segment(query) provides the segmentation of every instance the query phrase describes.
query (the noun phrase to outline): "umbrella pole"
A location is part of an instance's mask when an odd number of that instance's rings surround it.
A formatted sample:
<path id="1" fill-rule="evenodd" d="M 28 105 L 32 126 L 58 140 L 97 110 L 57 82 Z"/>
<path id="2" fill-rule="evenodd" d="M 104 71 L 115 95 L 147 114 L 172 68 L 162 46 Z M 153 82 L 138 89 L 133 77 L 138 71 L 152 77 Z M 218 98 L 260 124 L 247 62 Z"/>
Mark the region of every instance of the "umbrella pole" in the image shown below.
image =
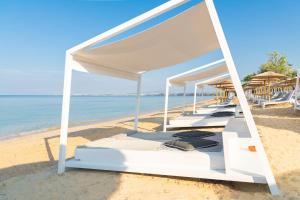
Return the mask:
<path id="1" fill-rule="evenodd" d="M 218 89 L 216 87 L 216 102 L 218 105 Z"/>
<path id="2" fill-rule="evenodd" d="M 263 95 L 265 99 L 266 97 L 266 81 L 264 79 L 264 93 L 263 91 L 264 95 Z"/>
<path id="3" fill-rule="evenodd" d="M 271 93 L 270 88 L 271 90 L 270 83 L 270 79 L 268 79 L 268 85 L 269 89 L 268 92 L 269 96 L 268 94 L 269 98 L 269 103 L 271 98 Z"/>

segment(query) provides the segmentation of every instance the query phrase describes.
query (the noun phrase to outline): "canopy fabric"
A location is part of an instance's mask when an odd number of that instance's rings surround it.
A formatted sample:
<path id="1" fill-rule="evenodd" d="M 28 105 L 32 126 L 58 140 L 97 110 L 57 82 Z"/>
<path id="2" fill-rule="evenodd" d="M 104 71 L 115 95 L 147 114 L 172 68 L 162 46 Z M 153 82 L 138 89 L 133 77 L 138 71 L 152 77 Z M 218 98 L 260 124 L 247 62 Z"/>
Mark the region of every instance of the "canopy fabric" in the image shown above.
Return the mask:
<path id="1" fill-rule="evenodd" d="M 106 70 L 108 75 L 130 79 L 136 79 L 136 75 L 141 73 L 166 67 L 181 63 L 216 50 L 220 48 L 207 8 L 204 2 L 203 2 L 172 18 L 144 31 L 125 39 L 106 45 L 94 48 L 82 49 L 72 54 L 74 60 L 88 72 L 91 67 L 94 72 L 98 67 L 100 72 Z M 126 73 L 126 77 L 121 75 Z"/>
<path id="2" fill-rule="evenodd" d="M 196 71 L 192 71 L 191 73 L 187 73 L 181 76 L 175 76 L 175 78 L 170 78 L 169 81 L 171 84 L 176 85 L 184 85 L 188 82 L 194 81 L 198 81 L 212 77 L 214 77 L 221 74 L 227 73 L 228 71 L 227 65 L 223 63 L 223 64 L 215 66 L 207 67 L 200 68 L 200 69 Z"/>

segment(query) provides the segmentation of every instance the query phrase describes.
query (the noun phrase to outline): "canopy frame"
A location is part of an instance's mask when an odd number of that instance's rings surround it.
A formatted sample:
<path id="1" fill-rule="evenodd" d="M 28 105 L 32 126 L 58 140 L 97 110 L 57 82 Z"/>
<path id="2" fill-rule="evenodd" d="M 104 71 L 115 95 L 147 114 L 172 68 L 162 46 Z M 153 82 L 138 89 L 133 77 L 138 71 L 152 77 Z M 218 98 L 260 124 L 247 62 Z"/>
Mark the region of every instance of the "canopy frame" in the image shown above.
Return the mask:
<path id="1" fill-rule="evenodd" d="M 98 73 L 120 77 L 118 74 L 122 74 L 122 78 L 126 77 L 131 80 L 140 80 L 141 76 L 137 75 L 131 74 L 121 70 L 115 70 L 109 69 L 104 66 L 99 66 L 94 63 L 86 63 L 92 67 L 90 72 L 79 64 L 73 55 L 78 51 L 87 48 L 97 43 L 102 42 L 114 36 L 132 28 L 155 17 L 170 10 L 179 6 L 188 1 L 189 0 L 171 0 L 166 3 L 124 23 L 93 38 L 66 51 L 63 98 L 61 123 L 60 142 L 60 146 L 58 168 L 59 175 L 65 171 L 66 151 L 68 132 L 69 108 L 70 104 L 72 76 L 72 71 L 75 70 L 83 71 L 91 73 Z M 214 5 L 213 0 L 204 0 L 214 29 L 229 72 L 240 103 L 249 129 L 252 136 L 256 143 L 257 151 L 260 156 L 260 159 L 264 168 L 265 176 L 271 192 L 274 196 L 279 194 L 279 189 L 278 189 L 264 150 L 258 134 L 258 132 L 249 107 L 238 76 L 232 56 Z M 140 81 L 139 82 L 137 91 L 140 93 Z M 166 87 L 166 94 L 169 92 L 168 87 Z M 137 113 L 140 109 L 136 109 Z M 136 124 L 139 120 L 135 120 Z"/>
<path id="2" fill-rule="evenodd" d="M 217 60 L 206 64 L 192 69 L 182 73 L 172 76 L 168 78 L 169 83 L 175 85 L 179 86 L 181 85 L 185 85 L 185 83 L 179 84 L 175 82 L 176 83 L 172 83 L 172 81 L 177 79 L 178 78 L 184 77 L 186 76 L 188 77 L 189 75 L 193 75 L 193 73 L 199 72 L 199 73 L 203 70 L 205 70 L 215 66 L 219 65 L 223 63 L 225 63 L 225 59 L 223 58 L 218 60 Z M 190 81 L 189 79 L 188 81 Z"/>
<path id="3" fill-rule="evenodd" d="M 219 59 L 219 60 L 211 62 L 207 64 L 201 66 L 184 72 L 170 77 L 166 79 L 165 98 L 164 117 L 163 128 L 163 132 L 166 132 L 167 130 L 168 109 L 169 98 L 169 94 L 170 88 L 172 85 L 171 81 L 183 77 L 187 77 L 190 75 L 194 75 L 192 74 L 196 72 L 200 74 L 201 74 L 202 71 L 207 70 L 208 70 L 221 64 L 225 62 L 225 60 L 223 59 Z M 175 85 L 173 82 L 173 85 L 178 86 L 183 86 L 184 90 L 184 96 L 183 113 L 185 109 L 185 98 L 186 86 L 186 82 L 185 82 L 182 84 L 177 84 L 175 81 Z M 189 81 L 191 80 L 187 80 L 187 82 Z"/>
<path id="4" fill-rule="evenodd" d="M 200 85 L 202 89 L 202 97 L 204 96 L 203 92 L 205 85 L 209 83 L 210 82 L 222 79 L 229 77 L 231 76 L 228 74 L 224 74 L 219 76 L 218 76 L 207 80 L 196 83 L 195 82 L 194 91 L 194 97 L 193 110 L 193 114 L 197 113 L 196 112 L 197 96 L 197 91 Z"/>
<path id="5" fill-rule="evenodd" d="M 299 110 L 299 106 L 300 104 L 298 102 L 298 98 L 300 98 L 300 90 L 299 86 L 300 88 L 300 82 L 299 84 L 300 80 L 300 69 L 298 70 L 297 71 L 297 75 L 295 89 L 295 99 L 294 108 L 295 112 L 297 110 Z"/>

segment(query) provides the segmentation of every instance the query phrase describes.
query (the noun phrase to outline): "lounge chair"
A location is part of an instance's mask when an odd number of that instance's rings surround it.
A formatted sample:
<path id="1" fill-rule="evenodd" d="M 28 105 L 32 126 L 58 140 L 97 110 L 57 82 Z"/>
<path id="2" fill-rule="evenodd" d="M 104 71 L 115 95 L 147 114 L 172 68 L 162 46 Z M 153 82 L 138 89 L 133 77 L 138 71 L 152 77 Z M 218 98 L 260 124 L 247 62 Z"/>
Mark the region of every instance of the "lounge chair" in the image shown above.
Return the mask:
<path id="1" fill-rule="evenodd" d="M 291 92 L 286 93 L 281 97 L 274 99 L 270 101 L 261 101 L 260 104 L 264 109 L 267 105 L 274 105 L 288 103 L 292 103 L 293 99 L 293 98 L 295 91 L 291 91 Z"/>
<path id="2" fill-rule="evenodd" d="M 232 105 L 235 105 L 233 103 L 233 99 L 232 98 L 228 98 L 227 100 L 218 104 L 209 105 L 208 107 L 211 108 L 220 108 Z"/>
<path id="3" fill-rule="evenodd" d="M 300 96 L 299 97 L 297 97 L 297 100 L 295 96 L 295 99 L 294 99 L 294 110 L 297 110 L 300 111 Z M 296 96 L 296 95 L 295 95 Z"/>
<path id="4" fill-rule="evenodd" d="M 300 112 L 300 104 L 298 102 L 296 106 L 295 105 L 295 110 L 299 110 Z"/>

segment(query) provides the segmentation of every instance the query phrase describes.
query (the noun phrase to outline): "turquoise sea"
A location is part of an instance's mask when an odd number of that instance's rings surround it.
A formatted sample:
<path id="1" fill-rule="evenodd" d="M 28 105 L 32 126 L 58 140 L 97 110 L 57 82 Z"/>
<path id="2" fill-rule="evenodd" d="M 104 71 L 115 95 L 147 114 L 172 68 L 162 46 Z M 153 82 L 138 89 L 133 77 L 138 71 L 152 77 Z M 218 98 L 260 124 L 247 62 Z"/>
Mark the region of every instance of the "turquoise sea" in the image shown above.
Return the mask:
<path id="1" fill-rule="evenodd" d="M 56 128 L 60 126 L 62 96 L 36 96 L 2 95 L 0 98 L 0 138 L 18 134 L 26 132 L 30 132 L 42 129 L 52 128 Z M 135 107 L 135 96 L 73 96 L 71 99 L 70 126 L 89 123 L 105 121 L 134 115 Z M 164 96 L 145 96 L 141 98 L 141 113 L 144 113 L 163 110 L 164 106 Z M 171 96 L 169 102 L 170 108 L 183 105 L 183 97 L 179 96 Z M 187 103 L 193 103 L 193 97 L 189 96 L 185 98 Z"/>

